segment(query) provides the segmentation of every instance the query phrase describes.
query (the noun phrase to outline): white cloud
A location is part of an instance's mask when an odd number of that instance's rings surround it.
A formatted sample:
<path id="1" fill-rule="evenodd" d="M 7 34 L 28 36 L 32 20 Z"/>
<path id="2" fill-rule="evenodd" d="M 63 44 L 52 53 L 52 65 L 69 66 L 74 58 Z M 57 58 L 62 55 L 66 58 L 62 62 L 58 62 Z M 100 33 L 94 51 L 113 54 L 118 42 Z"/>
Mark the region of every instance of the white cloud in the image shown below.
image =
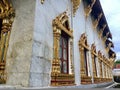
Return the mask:
<path id="1" fill-rule="evenodd" d="M 118 52 L 116 53 L 117 57 L 116 60 L 120 59 L 120 52 Z"/>

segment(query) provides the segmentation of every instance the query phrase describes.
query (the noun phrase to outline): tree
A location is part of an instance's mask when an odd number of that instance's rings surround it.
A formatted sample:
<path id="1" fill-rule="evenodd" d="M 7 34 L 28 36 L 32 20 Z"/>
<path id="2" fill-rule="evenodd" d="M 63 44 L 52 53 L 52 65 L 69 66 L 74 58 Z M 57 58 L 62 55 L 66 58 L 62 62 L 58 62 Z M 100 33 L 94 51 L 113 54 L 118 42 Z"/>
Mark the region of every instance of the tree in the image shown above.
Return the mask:
<path id="1" fill-rule="evenodd" d="M 120 65 L 120 58 L 118 61 L 117 59 L 114 63 L 114 68 L 118 68 Z"/>

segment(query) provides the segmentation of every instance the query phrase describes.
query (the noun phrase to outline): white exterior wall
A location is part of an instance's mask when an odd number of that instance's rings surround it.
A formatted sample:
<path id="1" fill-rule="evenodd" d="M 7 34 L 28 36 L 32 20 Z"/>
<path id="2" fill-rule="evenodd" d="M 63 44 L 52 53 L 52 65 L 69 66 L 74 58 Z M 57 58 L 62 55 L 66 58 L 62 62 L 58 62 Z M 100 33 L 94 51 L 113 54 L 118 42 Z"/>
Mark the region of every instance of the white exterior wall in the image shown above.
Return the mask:
<path id="1" fill-rule="evenodd" d="M 8 50 L 6 60 L 6 71 L 5 71 L 7 74 L 7 80 L 6 84 L 9 85 L 16 86 L 14 85 L 25 86 L 29 86 L 29 78 L 30 67 L 32 52 L 33 35 L 34 29 L 34 18 L 35 4 L 35 0 L 14 0 L 16 1 L 11 0 L 12 4 L 13 4 L 13 8 L 15 8 L 15 16 L 14 21 L 12 25 L 12 28 L 10 38 Z"/>
<path id="2" fill-rule="evenodd" d="M 80 72 L 77 71 L 80 71 L 80 54 L 78 42 L 79 42 L 81 35 L 82 34 L 86 32 L 87 38 L 87 40 L 88 46 L 89 44 L 91 49 L 91 45 L 94 41 L 93 34 L 93 28 L 91 20 L 91 19 L 89 16 L 86 20 L 84 10 L 83 3 L 81 2 L 80 6 L 75 16 L 74 18 L 73 16 L 73 26 L 74 40 L 74 54 L 75 68 L 75 80 L 77 85 L 81 84 L 80 83 Z M 88 66 L 88 75 L 91 76 L 92 76 L 92 63 L 91 54 L 89 50 L 88 55 L 89 58 L 88 63 L 89 61 Z"/>
<path id="3" fill-rule="evenodd" d="M 14 80 L 14 79 L 9 78 L 8 83 L 8 84 L 12 84 L 22 85 L 35 87 L 42 86 L 40 87 L 48 86 L 50 85 L 51 77 L 51 72 L 53 56 L 53 30 L 52 23 L 53 19 L 54 19 L 62 13 L 67 10 L 67 11 L 69 15 L 70 26 L 73 31 L 73 57 L 74 65 L 75 77 L 75 81 L 76 85 L 80 85 L 81 84 L 80 77 L 80 52 L 78 43 L 82 34 L 86 32 L 88 45 L 89 45 L 91 49 L 91 44 L 95 43 L 97 51 L 100 50 L 106 55 L 105 48 L 102 39 L 98 38 L 98 34 L 96 30 L 93 29 L 92 21 L 90 16 L 86 19 L 85 17 L 83 4 L 81 0 L 81 2 L 80 6 L 77 11 L 75 17 L 72 16 L 71 5 L 71 1 L 69 0 L 45 0 L 44 4 L 42 4 L 41 5 L 40 0 L 36 0 L 36 5 L 35 2 L 32 4 L 34 8 L 32 10 L 32 7 L 28 6 L 27 5 L 25 2 L 20 2 L 20 4 L 21 6 L 18 5 L 20 8 L 20 12 L 18 7 L 17 6 L 16 2 L 15 4 L 16 4 L 17 13 L 24 16 L 20 17 L 25 22 L 24 24 L 28 26 L 25 26 L 18 21 L 20 21 L 18 17 L 15 18 L 15 22 L 14 22 L 12 36 L 10 42 L 12 42 L 12 40 L 15 42 L 19 41 L 18 39 L 17 41 L 16 37 L 21 37 L 21 41 L 24 37 L 21 33 L 22 33 L 22 29 L 24 30 L 25 34 L 29 32 L 27 39 L 29 36 L 31 34 L 30 39 L 31 37 L 30 44 L 28 43 L 31 47 L 29 54 L 30 54 L 28 59 L 26 58 L 22 59 L 22 56 L 19 56 L 19 61 L 19 64 L 21 61 L 20 60 L 23 60 L 22 63 L 26 60 L 29 62 L 25 61 L 27 65 L 21 69 L 24 70 L 25 67 L 28 66 L 28 69 L 25 71 L 27 75 L 26 75 L 27 81 L 22 81 L 21 77 L 22 79 L 23 73 L 20 77 L 16 75 L 16 71 L 14 72 L 17 79 L 16 80 L 20 79 L 19 80 L 17 84 Z M 88 72 L 89 76 L 93 76 L 92 65 L 91 53 L 89 50 L 88 55 L 88 63 L 89 61 L 88 68 Z M 12 43 L 9 44 L 11 44 L 9 49 L 8 62 L 8 68 L 9 66 L 10 68 L 9 63 L 14 63 L 16 62 L 11 62 L 9 57 L 11 54 L 12 53 L 16 53 L 11 51 L 13 47 L 12 44 Z M 26 46 L 22 45 L 24 50 L 25 48 L 26 52 L 22 51 L 21 51 L 18 53 L 22 52 L 26 54 L 23 54 L 24 58 L 28 51 L 27 51 Z M 24 6 L 23 8 L 26 8 L 25 10 L 23 10 L 25 12 L 23 15 L 22 9 L 22 6 Z M 26 0 L 29 4 L 30 5 L 32 1 Z M 28 10 L 30 9 L 31 12 L 26 12 L 26 9 Z M 14 70 L 14 66 L 11 68 L 13 69 L 7 71 L 11 71 Z M 18 26 L 22 24 L 24 27 L 20 26 Z M 28 31 L 30 30 L 27 28 L 30 28 L 31 32 Z M 26 17 L 29 17 L 27 21 Z M 17 31 L 20 34 L 16 34 Z M 20 45 L 23 44 L 20 42 L 19 46 Z M 12 78 L 15 75 L 11 75 Z M 29 14 L 33 16 L 31 16 L 27 15 Z M 34 15 L 33 13 L 35 13 L 35 17 Z M 33 22 L 30 24 L 28 23 Z M 13 60 L 16 60 L 16 56 L 15 59 Z M 18 50 L 17 48 L 16 52 Z M 20 67 L 18 70 L 19 71 Z M 34 10 L 35 8 L 35 12 Z M 35 22 L 34 20 L 35 18 Z"/>
<path id="4" fill-rule="evenodd" d="M 89 14 L 89 17 L 85 18 L 84 8 L 83 6 L 83 2 L 81 2 L 80 6 L 76 13 L 75 17 L 73 17 L 73 25 L 74 41 L 74 57 L 75 73 L 75 80 L 77 85 L 81 84 L 80 83 L 80 72 L 77 71 L 80 71 L 80 53 L 78 43 L 80 39 L 81 34 L 85 33 L 86 31 L 87 38 L 87 42 L 90 47 L 91 50 L 91 46 L 94 42 L 96 46 L 96 52 L 100 51 L 99 50 L 107 57 L 108 57 L 108 53 L 107 55 L 105 48 L 105 45 L 101 36 L 100 39 L 98 33 L 97 28 L 95 29 L 94 30 L 91 17 Z M 92 76 L 93 79 L 92 62 L 91 53 L 90 51 L 88 52 L 89 54 L 88 58 L 89 57 L 88 63 L 89 61 L 88 69 L 89 73 L 88 71 L 89 76 Z M 100 73 L 99 68 L 96 69 L 98 69 L 97 73 Z M 99 64 L 96 65 L 99 66 Z"/>
<path id="5" fill-rule="evenodd" d="M 53 19 L 54 19 L 62 13 L 66 11 L 68 9 L 69 12 L 70 10 L 70 1 L 68 0 L 45 0 L 44 4 L 42 4 L 41 5 L 40 0 L 36 0 L 36 5 L 35 16 L 34 33 L 33 47 L 32 60 L 30 74 L 30 86 L 36 87 L 39 86 L 49 86 L 51 81 L 51 72 L 53 56 L 53 30 L 52 23 Z"/>

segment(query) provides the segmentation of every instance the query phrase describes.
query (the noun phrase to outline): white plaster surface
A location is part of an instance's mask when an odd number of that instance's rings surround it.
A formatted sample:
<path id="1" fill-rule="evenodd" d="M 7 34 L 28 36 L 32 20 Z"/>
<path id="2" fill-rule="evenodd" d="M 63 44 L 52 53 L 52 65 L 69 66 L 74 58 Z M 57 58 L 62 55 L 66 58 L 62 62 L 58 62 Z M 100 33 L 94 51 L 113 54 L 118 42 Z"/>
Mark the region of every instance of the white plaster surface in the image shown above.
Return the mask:
<path id="1" fill-rule="evenodd" d="M 15 9 L 15 17 L 12 28 L 11 33 L 9 44 L 6 61 L 6 65 L 7 81 L 6 85 L 13 85 L 28 86 L 29 84 L 29 77 L 30 67 L 32 51 L 33 35 L 34 26 L 34 22 L 35 0 L 15 0 L 17 1 L 12 1 L 13 6 Z"/>
<path id="2" fill-rule="evenodd" d="M 51 75 L 51 66 L 53 58 L 53 32 L 52 23 L 53 19 L 55 19 L 58 15 L 62 13 L 68 9 L 69 9 L 68 4 L 69 4 L 69 0 L 56 0 L 58 1 L 52 0 L 47 0 L 43 3 L 45 4 L 41 4 L 39 0 L 36 0 L 35 18 L 34 29 L 34 33 L 33 48 L 32 59 L 30 73 L 30 86 L 34 87 L 41 86 L 48 86 L 50 85 Z M 62 4 L 62 8 L 61 6 Z"/>
<path id="3" fill-rule="evenodd" d="M 7 57 L 7 61 L 6 70 L 8 78 L 7 80 L 7 84 L 10 85 L 17 85 L 35 87 L 43 87 L 50 86 L 51 76 L 51 72 L 53 56 L 53 34 L 52 21 L 59 15 L 65 11 L 67 11 L 68 14 L 71 27 L 73 30 L 73 51 L 74 55 L 73 56 L 75 76 L 75 82 L 76 86 L 81 84 L 80 77 L 80 54 L 78 42 L 79 42 L 81 35 L 81 34 L 86 33 L 87 37 L 87 41 L 91 49 L 91 44 L 95 43 L 97 51 L 100 50 L 106 55 L 104 43 L 103 43 L 101 38 L 98 37 L 98 35 L 97 30 L 94 30 L 92 23 L 91 17 L 89 16 L 86 20 L 84 13 L 84 9 L 82 1 L 77 11 L 75 17 L 72 17 L 70 0 L 45 0 L 44 4 L 40 4 L 40 0 L 15 0 L 17 1 L 12 1 L 15 9 L 16 9 L 16 16 L 13 25 L 10 40 Z M 89 51 L 89 75 L 92 75 L 92 63 L 91 54 Z"/>

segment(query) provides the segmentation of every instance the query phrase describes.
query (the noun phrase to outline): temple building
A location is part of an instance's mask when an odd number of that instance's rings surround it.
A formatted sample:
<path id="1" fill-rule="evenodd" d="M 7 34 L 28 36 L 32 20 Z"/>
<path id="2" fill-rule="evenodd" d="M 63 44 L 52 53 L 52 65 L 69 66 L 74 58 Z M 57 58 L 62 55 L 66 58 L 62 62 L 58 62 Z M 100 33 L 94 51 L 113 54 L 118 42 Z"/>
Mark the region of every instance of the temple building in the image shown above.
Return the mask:
<path id="1" fill-rule="evenodd" d="M 0 84 L 15 86 L 28 87 L 36 87 L 59 86 L 69 86 L 95 84 L 103 83 L 108 82 L 112 82 L 113 80 L 112 71 L 113 63 L 116 57 L 116 53 L 114 51 L 114 45 L 112 41 L 112 36 L 99 0 L 0 0 Z"/>

